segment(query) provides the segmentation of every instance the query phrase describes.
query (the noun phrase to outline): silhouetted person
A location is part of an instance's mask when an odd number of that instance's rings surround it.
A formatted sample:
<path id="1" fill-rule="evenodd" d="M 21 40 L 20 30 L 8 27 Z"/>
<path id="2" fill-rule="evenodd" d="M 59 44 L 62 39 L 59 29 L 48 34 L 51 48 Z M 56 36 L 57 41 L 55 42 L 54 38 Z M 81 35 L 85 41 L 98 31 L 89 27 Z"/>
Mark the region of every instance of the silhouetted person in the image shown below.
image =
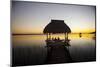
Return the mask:
<path id="1" fill-rule="evenodd" d="M 57 40 L 59 41 L 60 40 L 59 36 Z"/>
<path id="2" fill-rule="evenodd" d="M 57 41 L 56 36 L 54 40 Z"/>

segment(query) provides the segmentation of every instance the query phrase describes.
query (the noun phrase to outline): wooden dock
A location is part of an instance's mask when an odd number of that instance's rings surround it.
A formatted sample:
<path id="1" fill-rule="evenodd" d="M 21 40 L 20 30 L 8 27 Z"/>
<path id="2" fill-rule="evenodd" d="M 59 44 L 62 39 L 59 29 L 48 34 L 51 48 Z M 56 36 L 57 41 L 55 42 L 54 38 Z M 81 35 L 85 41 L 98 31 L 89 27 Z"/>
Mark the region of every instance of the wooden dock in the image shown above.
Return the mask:
<path id="1" fill-rule="evenodd" d="M 72 62 L 72 58 L 71 58 L 69 50 L 65 47 L 66 46 L 59 43 L 58 45 L 57 42 L 54 46 L 54 44 L 50 45 L 50 47 L 47 47 L 48 51 L 48 53 L 46 63 L 49 64 L 63 63 L 67 63 Z"/>

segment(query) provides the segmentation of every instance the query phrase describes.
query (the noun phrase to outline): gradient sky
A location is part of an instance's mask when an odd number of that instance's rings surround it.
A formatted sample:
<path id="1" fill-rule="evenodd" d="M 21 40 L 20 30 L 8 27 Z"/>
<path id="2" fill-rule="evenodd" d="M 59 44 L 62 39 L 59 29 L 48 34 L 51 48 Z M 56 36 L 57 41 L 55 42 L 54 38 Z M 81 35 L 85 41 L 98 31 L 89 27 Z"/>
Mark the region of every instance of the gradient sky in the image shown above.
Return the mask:
<path id="1" fill-rule="evenodd" d="M 12 29 L 11 27 L 12 33 L 22 34 L 29 33 L 42 33 L 44 28 L 51 20 L 52 19 L 64 20 L 67 25 L 71 28 L 72 32 L 76 33 L 83 32 L 94 32 L 95 30 L 95 6 L 85 6 L 79 5 L 59 4 L 42 3 L 33 2 L 14 1 L 12 2 L 11 15 L 11 23 Z"/>

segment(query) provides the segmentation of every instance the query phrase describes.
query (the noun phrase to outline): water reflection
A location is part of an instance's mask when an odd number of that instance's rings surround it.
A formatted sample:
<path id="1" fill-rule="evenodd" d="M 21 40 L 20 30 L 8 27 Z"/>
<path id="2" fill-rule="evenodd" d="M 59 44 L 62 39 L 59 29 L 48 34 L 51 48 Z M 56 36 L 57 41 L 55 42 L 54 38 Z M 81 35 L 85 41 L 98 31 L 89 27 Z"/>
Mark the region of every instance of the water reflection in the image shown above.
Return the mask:
<path id="1" fill-rule="evenodd" d="M 44 35 L 15 35 L 13 36 L 12 37 L 12 41 L 13 39 L 12 44 L 13 51 L 12 53 L 13 57 L 12 55 L 13 59 L 11 60 L 13 60 L 13 64 L 16 65 L 34 65 L 41 64 L 45 64 L 47 59 L 46 60 L 47 56 L 47 48 L 45 47 L 46 45 L 46 41 L 45 43 L 46 36 Z M 70 43 L 71 47 L 69 47 L 69 52 L 71 56 L 71 57 L 75 62 L 86 61 L 94 61 L 96 57 L 95 54 L 96 56 L 95 52 L 96 54 L 95 49 L 95 39 L 93 39 L 94 35 L 95 34 L 82 34 L 82 36 L 80 39 L 79 34 L 69 34 L 68 37 L 69 35 Z M 64 36 L 60 34 L 58 35 L 52 35 L 55 36 L 60 36 L 60 39 L 63 39 L 64 37 Z"/>

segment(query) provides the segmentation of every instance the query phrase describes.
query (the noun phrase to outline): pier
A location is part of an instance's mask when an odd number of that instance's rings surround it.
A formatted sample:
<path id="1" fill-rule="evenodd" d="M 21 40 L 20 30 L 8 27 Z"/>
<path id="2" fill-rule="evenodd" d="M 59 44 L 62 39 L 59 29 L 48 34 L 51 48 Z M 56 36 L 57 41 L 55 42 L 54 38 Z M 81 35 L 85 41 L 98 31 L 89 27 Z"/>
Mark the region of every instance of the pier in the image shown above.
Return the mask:
<path id="1" fill-rule="evenodd" d="M 63 20 L 51 20 L 51 22 L 44 28 L 43 33 L 47 35 L 47 39 L 45 40 L 46 44 L 47 52 L 47 56 L 46 63 L 49 64 L 63 63 L 67 63 L 72 62 L 72 59 L 69 51 L 69 47 L 72 45 L 69 44 L 70 40 L 69 38 L 68 40 L 68 33 L 72 32 L 71 31 L 69 27 L 65 24 Z M 60 33 L 64 34 L 65 38 L 66 39 L 61 40 L 60 37 L 55 38 L 51 37 L 53 34 L 57 34 Z"/>

